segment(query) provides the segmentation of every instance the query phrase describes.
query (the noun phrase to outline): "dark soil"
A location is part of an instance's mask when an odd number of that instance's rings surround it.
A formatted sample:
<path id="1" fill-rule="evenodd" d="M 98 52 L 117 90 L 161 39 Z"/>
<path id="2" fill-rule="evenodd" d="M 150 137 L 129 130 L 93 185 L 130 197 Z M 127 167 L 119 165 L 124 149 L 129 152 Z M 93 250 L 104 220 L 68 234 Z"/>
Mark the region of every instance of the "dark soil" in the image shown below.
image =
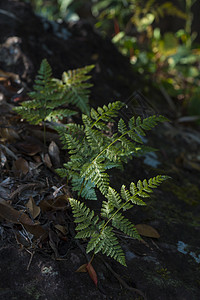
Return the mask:
<path id="1" fill-rule="evenodd" d="M 200 132 L 191 124 L 181 124 L 174 121 L 158 127 L 147 137 L 148 144 L 160 150 L 154 154 L 149 154 L 144 157 L 130 161 L 123 172 L 118 171 L 112 174 L 112 184 L 117 187 L 131 182 L 161 174 L 170 175 L 172 179 L 163 184 L 162 188 L 156 191 L 145 207 L 138 207 L 127 216 L 136 224 L 148 224 L 159 232 L 160 238 L 143 237 L 143 242 L 119 236 L 123 248 L 126 254 L 127 268 L 108 258 L 100 255 L 94 259 L 93 265 L 98 277 L 98 289 L 87 274 L 74 272 L 82 265 L 88 262 L 84 253 L 85 241 L 76 242 L 74 238 L 74 227 L 69 206 L 57 204 L 56 209 L 45 209 L 40 218 L 40 223 L 48 228 L 48 238 L 37 243 L 23 239 L 19 233 L 23 231 L 22 225 L 3 219 L 0 226 L 0 299 L 4 300 L 25 299 L 46 300 L 69 299 L 143 299 L 140 290 L 148 300 L 200 300 L 200 180 Z M 49 167 L 44 157 L 41 129 L 21 122 L 12 111 L 12 107 L 20 100 L 26 99 L 27 92 L 32 86 L 35 75 L 43 58 L 47 58 L 54 72 L 54 76 L 60 77 L 63 71 L 95 63 L 95 68 L 92 74 L 93 85 L 90 105 L 96 106 L 116 100 L 125 100 L 145 83 L 132 70 L 127 59 L 122 56 L 108 39 L 103 39 L 90 24 L 82 21 L 72 24 L 50 22 L 34 15 L 29 5 L 13 0 L 0 0 L 0 130 L 1 172 L 0 179 L 0 198 L 6 201 L 16 209 L 23 211 L 31 195 L 37 204 L 44 200 L 52 201 L 52 193 L 64 183 L 54 172 L 54 167 Z M 28 162 L 30 172 L 21 174 L 16 169 L 15 159 L 21 157 Z M 47 137 L 48 146 L 52 141 L 58 143 L 58 137 L 53 131 L 49 131 Z M 159 106 L 167 115 L 171 115 L 167 104 L 160 99 Z M 55 225 L 62 225 L 67 231 L 63 234 L 56 229 Z M 90 206 L 97 210 L 98 202 L 89 202 Z M 30 154 L 36 144 L 39 149 L 35 154 Z M 65 153 L 61 151 L 61 163 L 66 159 Z M 125 117 L 130 112 L 125 111 Z M 155 92 L 157 99 L 159 93 Z M 34 187 L 29 186 L 34 183 Z"/>

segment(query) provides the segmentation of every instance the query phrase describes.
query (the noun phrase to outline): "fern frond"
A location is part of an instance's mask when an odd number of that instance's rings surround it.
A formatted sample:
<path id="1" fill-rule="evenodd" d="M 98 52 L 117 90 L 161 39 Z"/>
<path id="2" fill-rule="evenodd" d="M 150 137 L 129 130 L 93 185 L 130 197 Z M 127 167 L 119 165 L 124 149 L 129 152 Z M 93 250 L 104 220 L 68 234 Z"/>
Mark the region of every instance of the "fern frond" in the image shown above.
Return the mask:
<path id="1" fill-rule="evenodd" d="M 94 254 L 96 254 L 101 251 L 104 254 L 111 257 L 123 265 L 126 266 L 125 256 L 116 236 L 112 231 L 112 227 L 108 226 L 102 230 L 100 234 L 95 234 L 90 240 L 87 246 L 86 252 L 88 253 L 93 250 L 94 250 Z"/>
<path id="2" fill-rule="evenodd" d="M 61 178 L 62 176 L 62 178 L 67 176 L 68 174 L 68 173 L 67 169 L 63 168 L 58 168 L 57 170 L 56 168 L 56 172 Z"/>
<path id="3" fill-rule="evenodd" d="M 64 135 L 63 133 L 62 139 L 63 145 L 64 143 L 63 149 L 68 149 L 70 154 L 72 154 L 77 153 L 77 152 L 80 147 L 79 141 L 75 138 L 72 137 L 72 135 L 65 133 Z"/>
<path id="4" fill-rule="evenodd" d="M 114 207 L 111 202 L 107 201 L 103 201 L 102 204 L 101 211 L 101 215 L 103 218 L 110 219 L 111 216 L 114 210 Z"/>
<path id="5" fill-rule="evenodd" d="M 125 123 L 123 119 L 121 118 L 118 123 L 118 131 L 122 134 L 126 133 L 127 132 L 127 128 Z"/>
<path id="6" fill-rule="evenodd" d="M 85 204 L 75 199 L 71 198 L 69 198 L 70 206 L 71 204 L 73 214 L 75 218 L 75 223 L 79 223 L 76 228 L 77 231 L 79 231 L 79 234 L 76 235 L 76 239 L 77 238 L 89 237 L 95 234 L 99 230 L 97 225 L 96 225 L 99 220 L 99 218 L 98 216 L 94 216 L 94 211 L 87 208 Z"/>
<path id="7" fill-rule="evenodd" d="M 89 99 L 89 88 L 93 85 L 85 82 L 86 81 L 92 77 L 89 75 L 87 75 L 94 67 L 94 65 L 90 65 L 83 68 L 81 68 L 74 70 L 70 70 L 66 72 L 64 72 L 62 76 L 63 88 L 67 87 L 66 88 L 66 92 L 65 97 L 67 97 L 68 101 L 73 104 L 77 106 L 83 113 L 88 114 L 89 114 L 89 107 L 88 103 Z"/>
<path id="8" fill-rule="evenodd" d="M 107 193 L 109 185 L 109 176 L 105 171 L 105 167 L 103 163 L 102 164 L 102 159 L 98 158 L 100 159 L 93 160 L 92 163 L 86 163 L 83 167 L 82 165 L 81 177 L 86 178 L 86 180 L 90 179 L 91 181 L 95 183 L 95 184 L 99 189 L 104 196 Z"/>
<path id="9" fill-rule="evenodd" d="M 93 129 L 92 128 L 87 126 L 86 128 L 85 126 L 85 133 L 88 143 L 92 150 L 96 150 L 97 148 L 101 151 L 105 146 L 106 142 L 104 137 L 100 131 Z"/>
<path id="10" fill-rule="evenodd" d="M 117 238 L 113 232 L 112 227 L 108 226 L 105 227 L 105 221 L 99 221 L 98 216 L 94 216 L 94 211 L 87 208 L 85 204 L 79 201 L 69 197 L 70 206 L 71 204 L 73 214 L 75 218 L 75 222 L 78 223 L 75 230 L 79 231 L 76 236 L 76 238 L 82 238 L 91 237 L 90 242 L 89 240 L 86 250 L 87 254 L 93 250 L 94 250 L 94 255 L 101 251 L 104 254 L 113 258 L 119 262 L 126 267 L 125 256 L 123 251 L 120 246 Z"/>
<path id="11" fill-rule="evenodd" d="M 95 120 L 92 125 L 93 128 L 94 126 L 99 129 L 104 130 L 107 128 L 107 124 L 105 124 L 106 121 L 106 123 L 110 122 L 114 122 L 113 118 L 117 117 L 119 113 L 119 111 L 125 104 L 119 101 L 115 101 L 117 102 L 109 103 L 108 106 L 104 105 L 103 107 L 104 108 L 98 107 L 96 111 L 93 107 L 91 110 L 91 111 L 90 115 L 93 120 Z"/>
<path id="12" fill-rule="evenodd" d="M 77 114 L 77 113 L 78 112 L 67 109 L 55 109 L 57 110 L 50 111 L 46 117 L 45 120 L 48 121 L 55 121 L 55 122 L 59 120 L 61 120 L 65 117 L 67 117 Z"/>
<path id="13" fill-rule="evenodd" d="M 122 203 L 119 193 L 114 190 L 113 188 L 109 187 L 108 193 L 106 197 L 107 198 L 109 203 L 115 208 L 119 209 L 121 206 L 121 201 Z"/>
<path id="14" fill-rule="evenodd" d="M 144 136 L 145 134 L 144 130 L 149 130 L 156 126 L 158 122 L 163 122 L 168 120 L 165 117 L 161 116 L 152 116 L 143 120 L 139 117 L 135 120 L 135 118 L 134 117 L 130 119 L 129 124 L 129 128 L 127 129 L 125 124 L 123 120 L 121 118 L 118 124 L 118 128 L 124 133 L 118 134 L 114 134 L 112 138 L 112 140 L 108 146 L 107 144 L 104 148 L 97 156 L 93 161 L 97 158 L 102 156 L 104 154 L 109 152 L 110 148 L 114 151 L 115 151 L 115 155 L 112 154 L 110 157 L 115 157 L 116 155 L 116 149 L 117 151 L 117 155 L 118 155 L 124 159 L 129 158 L 133 153 L 142 152 L 142 151 L 144 147 L 142 146 L 137 149 L 136 143 L 135 145 L 133 141 L 142 142 L 138 135 L 140 135 Z M 121 147 L 117 145 L 117 141 L 121 143 Z M 126 136 L 133 140 L 132 141 L 127 138 Z"/>
<path id="15" fill-rule="evenodd" d="M 79 174 L 75 175 L 72 175 L 71 173 L 72 181 L 71 179 L 72 186 L 72 190 L 78 192 L 78 193 L 83 199 L 92 200 L 97 200 L 97 196 L 95 190 L 95 184 L 91 182 L 91 180 L 86 181 L 84 178 L 80 178 Z"/>
<path id="16" fill-rule="evenodd" d="M 81 111 L 88 114 L 89 112 L 88 100 L 89 98 L 89 89 L 92 85 L 84 81 L 89 80 L 90 76 L 86 74 L 95 66 L 87 66 L 83 68 L 75 70 L 71 70 L 63 73 L 62 80 L 57 79 L 52 77 L 52 70 L 49 64 L 45 58 L 41 63 L 40 68 L 36 77 L 34 86 L 33 87 L 33 91 L 28 94 L 32 100 L 23 102 L 20 107 L 13 108 L 15 111 L 19 113 L 22 117 L 32 124 L 36 125 L 44 121 L 55 121 L 60 120 L 68 116 L 74 115 L 76 112 L 70 110 L 66 108 L 66 104 L 72 103 L 82 110 Z"/>
<path id="17" fill-rule="evenodd" d="M 136 239 L 141 240 L 141 238 L 136 229 L 134 225 L 126 218 L 120 213 L 119 213 L 115 215 L 114 215 L 112 219 L 112 225 L 116 228 L 120 230 L 126 234 L 127 235 Z"/>
<path id="18" fill-rule="evenodd" d="M 75 219 L 75 223 L 79 223 L 76 227 L 77 232 L 76 238 L 90 238 L 86 250 L 87 253 L 94 251 L 94 254 L 101 252 L 113 258 L 122 264 L 126 265 L 124 252 L 120 246 L 112 227 L 114 227 L 126 234 L 136 239 L 141 239 L 134 225 L 126 218 L 122 215 L 121 211 L 131 208 L 133 204 L 146 205 L 140 198 L 143 197 L 148 197 L 151 192 L 152 194 L 152 188 L 156 188 L 158 186 L 165 180 L 170 177 L 159 175 L 149 179 L 148 182 L 145 178 L 143 181 L 139 180 L 137 184 L 131 183 L 130 186 L 130 190 L 127 190 L 124 184 L 121 189 L 121 195 L 112 188 L 110 186 L 106 195 L 107 201 L 103 201 L 100 215 L 108 221 L 101 221 L 97 215 L 96 217 L 94 211 L 89 209 L 85 204 L 72 198 L 69 199 Z M 111 222 L 112 226 L 107 225 Z"/>

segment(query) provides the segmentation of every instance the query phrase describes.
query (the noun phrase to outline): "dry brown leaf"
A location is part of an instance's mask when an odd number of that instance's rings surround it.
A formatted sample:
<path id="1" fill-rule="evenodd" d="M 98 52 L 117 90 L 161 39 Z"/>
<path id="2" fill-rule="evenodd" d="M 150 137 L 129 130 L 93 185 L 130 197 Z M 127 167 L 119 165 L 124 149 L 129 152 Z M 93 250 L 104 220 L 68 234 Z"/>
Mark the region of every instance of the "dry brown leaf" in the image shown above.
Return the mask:
<path id="1" fill-rule="evenodd" d="M 55 228 L 59 230 L 63 235 L 66 235 L 67 234 L 67 230 L 66 227 L 59 224 L 55 225 Z"/>
<path id="2" fill-rule="evenodd" d="M 58 248 L 58 244 L 60 240 L 58 236 L 53 230 L 49 230 L 49 244 L 53 251 L 54 251 L 56 259 L 58 256 L 59 258 Z"/>
<path id="3" fill-rule="evenodd" d="M 62 194 L 64 195 L 57 196 L 54 200 L 53 198 L 53 203 L 52 203 L 54 207 L 56 207 L 58 209 L 65 209 L 66 207 L 67 202 L 68 204 L 68 200 L 69 196 L 66 194 Z"/>
<path id="4" fill-rule="evenodd" d="M 57 145 L 54 141 L 52 141 L 49 146 L 49 147 L 48 151 L 52 162 L 55 168 L 59 167 L 60 165 L 60 153 L 59 149 Z"/>
<path id="5" fill-rule="evenodd" d="M 23 142 L 19 142 L 14 145 L 21 151 L 19 152 L 21 152 L 27 155 L 32 156 L 33 156 L 38 153 L 42 151 L 42 149 L 40 143 L 37 139 L 29 137 Z"/>
<path id="6" fill-rule="evenodd" d="M 9 128 L 0 128 L 0 140 L 3 141 L 9 141 L 9 142 L 19 139 L 19 136 L 16 131 L 12 128 L 8 127 Z"/>
<path id="7" fill-rule="evenodd" d="M 67 194 L 63 194 L 65 195 L 58 196 L 55 198 L 47 198 L 42 200 L 39 204 L 40 207 L 43 212 L 49 211 L 52 210 L 65 210 L 67 208 L 68 200 L 69 196 Z"/>
<path id="8" fill-rule="evenodd" d="M 40 213 L 40 207 L 36 205 L 35 201 L 34 201 L 33 197 L 30 197 L 29 201 L 27 202 L 26 206 L 29 212 L 33 218 L 34 220 Z"/>
<path id="9" fill-rule="evenodd" d="M 19 194 L 25 190 L 31 189 L 35 188 L 42 187 L 44 186 L 42 182 L 38 183 L 32 183 L 22 184 L 14 191 L 10 194 L 10 199 L 13 200 L 14 200 L 15 197 Z"/>
<path id="10" fill-rule="evenodd" d="M 8 202 L 2 199 L 0 199 L 0 216 L 9 221 L 15 224 L 19 224 L 23 223 L 24 224 L 33 225 L 34 223 L 29 217 L 28 215 L 21 211 L 19 211 L 15 209 L 10 205 L 9 206 Z"/>
<path id="11" fill-rule="evenodd" d="M 51 169 L 52 167 L 52 163 L 49 155 L 46 153 L 44 157 L 44 163 L 45 163 L 47 167 Z"/>
<path id="12" fill-rule="evenodd" d="M 135 226 L 139 234 L 143 236 L 154 238 L 160 238 L 160 235 L 157 230 L 152 227 L 152 226 L 144 224 L 138 224 Z"/>
<path id="13" fill-rule="evenodd" d="M 4 200 L 2 199 L 0 199 L 0 216 L 10 222 L 16 224 L 22 224 L 28 232 L 29 232 L 34 235 L 35 239 L 36 238 L 44 237 L 46 234 L 46 230 L 43 229 L 38 223 L 34 223 L 29 217 L 27 214 L 21 211 L 19 211 L 15 209 Z"/>
<path id="14" fill-rule="evenodd" d="M 25 175 L 29 172 L 29 166 L 28 162 L 23 158 L 21 157 L 17 159 L 14 163 L 14 169 L 21 174 L 21 172 L 24 176 Z"/>
<path id="15" fill-rule="evenodd" d="M 75 272 L 86 272 L 84 273 L 88 272 L 87 268 L 87 264 L 84 264 L 80 266 Z"/>
<path id="16" fill-rule="evenodd" d="M 0 144 L 0 148 L 3 149 L 4 152 L 9 156 L 16 160 L 19 158 L 13 153 L 15 152 L 12 151 L 6 146 L 2 144 Z"/>
<path id="17" fill-rule="evenodd" d="M 3 80 L 3 78 L 6 79 L 10 78 L 14 81 L 19 81 L 19 75 L 15 73 L 7 72 L 3 71 L 5 70 L 0 69 L 0 76 Z"/>
<path id="18" fill-rule="evenodd" d="M 35 239 L 41 238 L 39 239 L 44 240 L 48 235 L 47 231 L 39 224 L 37 223 L 31 225 L 27 224 L 24 224 L 22 223 L 25 228 L 29 233 L 33 234 Z"/>
<path id="19" fill-rule="evenodd" d="M 51 210 L 55 210 L 55 208 L 48 200 L 44 199 L 40 201 L 39 205 L 43 213 L 44 212 L 51 211 Z"/>

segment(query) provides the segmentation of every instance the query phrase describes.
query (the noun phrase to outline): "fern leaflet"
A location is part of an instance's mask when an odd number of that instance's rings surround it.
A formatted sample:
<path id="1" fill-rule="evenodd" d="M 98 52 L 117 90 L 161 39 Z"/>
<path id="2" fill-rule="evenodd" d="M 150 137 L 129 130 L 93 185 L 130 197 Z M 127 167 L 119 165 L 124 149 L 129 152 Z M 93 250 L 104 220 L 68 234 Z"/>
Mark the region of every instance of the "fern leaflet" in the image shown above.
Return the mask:
<path id="1" fill-rule="evenodd" d="M 75 218 L 75 222 L 79 224 L 76 227 L 77 232 L 76 238 L 90 238 L 86 249 L 87 253 L 94 251 L 94 255 L 100 252 L 115 259 L 123 265 L 126 265 L 124 252 L 120 246 L 117 237 L 113 231 L 113 227 L 117 228 L 125 234 L 137 239 L 141 239 L 134 225 L 126 218 L 122 215 L 121 211 L 129 209 L 133 207 L 133 204 L 146 205 L 140 198 L 147 197 L 152 193 L 152 189 L 157 187 L 165 180 L 170 177 L 159 175 L 148 180 L 138 181 L 137 184 L 131 183 L 130 186 L 130 190 L 127 190 L 125 186 L 122 186 L 121 191 L 121 195 L 112 188 L 110 186 L 107 195 L 107 201 L 103 201 L 101 211 L 101 216 L 108 221 L 102 220 L 99 217 L 95 215 L 94 211 L 89 209 L 85 204 L 72 198 L 69 199 L 72 209 L 73 214 Z M 127 205 L 131 202 L 130 206 Z"/>

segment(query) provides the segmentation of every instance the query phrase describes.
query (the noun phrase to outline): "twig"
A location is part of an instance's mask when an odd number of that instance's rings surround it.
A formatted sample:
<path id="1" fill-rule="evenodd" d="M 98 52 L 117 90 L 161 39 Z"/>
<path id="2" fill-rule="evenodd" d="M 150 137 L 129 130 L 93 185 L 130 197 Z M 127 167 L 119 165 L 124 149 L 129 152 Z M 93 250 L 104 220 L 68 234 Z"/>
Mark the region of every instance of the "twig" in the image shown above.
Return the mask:
<path id="1" fill-rule="evenodd" d="M 22 21 L 12 13 L 2 9 L 0 9 L 0 14 L 3 14 L 11 18 L 12 18 L 21 23 Z"/>
<path id="2" fill-rule="evenodd" d="M 25 248 L 25 249 L 30 255 L 29 264 L 28 262 L 27 270 L 29 270 L 33 257 L 35 253 L 35 251 L 32 252 Z"/>

